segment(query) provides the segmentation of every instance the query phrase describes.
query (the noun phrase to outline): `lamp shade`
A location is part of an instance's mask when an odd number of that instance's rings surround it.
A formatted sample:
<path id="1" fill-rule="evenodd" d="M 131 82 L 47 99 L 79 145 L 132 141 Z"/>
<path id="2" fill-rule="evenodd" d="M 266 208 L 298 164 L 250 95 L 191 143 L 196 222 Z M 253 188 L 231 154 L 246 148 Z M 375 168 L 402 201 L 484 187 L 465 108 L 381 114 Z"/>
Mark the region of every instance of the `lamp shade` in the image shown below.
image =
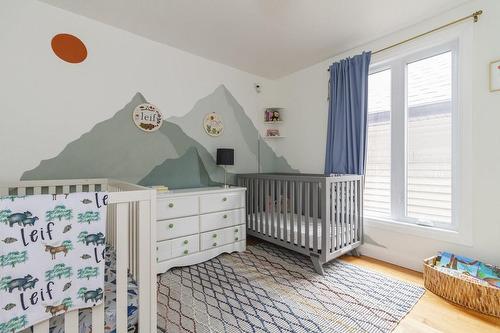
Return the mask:
<path id="1" fill-rule="evenodd" d="M 234 149 L 226 148 L 219 148 L 217 149 L 217 153 L 216 164 L 219 165 L 234 165 Z"/>

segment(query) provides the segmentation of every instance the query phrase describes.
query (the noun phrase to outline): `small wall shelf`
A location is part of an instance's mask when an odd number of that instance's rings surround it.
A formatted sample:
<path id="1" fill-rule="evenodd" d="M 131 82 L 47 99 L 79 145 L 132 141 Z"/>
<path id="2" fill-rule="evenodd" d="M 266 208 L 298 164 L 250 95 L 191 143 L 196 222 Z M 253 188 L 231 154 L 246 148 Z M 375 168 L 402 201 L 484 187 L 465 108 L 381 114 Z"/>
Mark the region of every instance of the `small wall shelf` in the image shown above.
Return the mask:
<path id="1" fill-rule="evenodd" d="M 280 107 L 268 107 L 264 109 L 263 121 L 265 128 L 263 135 L 263 139 L 266 140 L 286 138 L 283 134 L 281 129 L 277 128 L 284 122 L 284 117 L 283 117 L 285 109 Z"/>

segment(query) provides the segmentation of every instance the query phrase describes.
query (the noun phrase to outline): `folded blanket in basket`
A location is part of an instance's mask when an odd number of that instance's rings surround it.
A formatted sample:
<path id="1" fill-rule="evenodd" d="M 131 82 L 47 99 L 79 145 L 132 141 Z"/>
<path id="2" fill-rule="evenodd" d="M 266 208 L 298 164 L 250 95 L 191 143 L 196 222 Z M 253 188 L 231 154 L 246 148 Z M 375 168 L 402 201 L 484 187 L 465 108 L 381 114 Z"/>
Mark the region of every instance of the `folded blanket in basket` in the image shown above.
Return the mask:
<path id="1" fill-rule="evenodd" d="M 77 309 L 90 307 L 102 303 L 104 286 L 104 261 L 107 193 L 77 193 L 53 195 L 12 196 L 0 198 L 0 234 L 2 238 L 0 245 L 0 308 L 0 332 L 14 332 L 46 320 L 58 314 Z"/>

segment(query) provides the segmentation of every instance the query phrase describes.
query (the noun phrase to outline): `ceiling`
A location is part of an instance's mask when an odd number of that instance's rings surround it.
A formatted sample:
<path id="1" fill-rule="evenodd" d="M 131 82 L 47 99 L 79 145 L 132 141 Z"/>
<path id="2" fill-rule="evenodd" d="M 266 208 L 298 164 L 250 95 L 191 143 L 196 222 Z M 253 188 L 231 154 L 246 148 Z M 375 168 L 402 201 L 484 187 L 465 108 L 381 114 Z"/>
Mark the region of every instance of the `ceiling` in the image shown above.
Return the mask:
<path id="1" fill-rule="evenodd" d="M 47 3 L 209 59 L 258 75 L 274 79 L 288 74 L 340 53 L 360 44 L 401 29 L 455 7 L 470 0 L 265 0 L 63 0 L 40 0 Z"/>

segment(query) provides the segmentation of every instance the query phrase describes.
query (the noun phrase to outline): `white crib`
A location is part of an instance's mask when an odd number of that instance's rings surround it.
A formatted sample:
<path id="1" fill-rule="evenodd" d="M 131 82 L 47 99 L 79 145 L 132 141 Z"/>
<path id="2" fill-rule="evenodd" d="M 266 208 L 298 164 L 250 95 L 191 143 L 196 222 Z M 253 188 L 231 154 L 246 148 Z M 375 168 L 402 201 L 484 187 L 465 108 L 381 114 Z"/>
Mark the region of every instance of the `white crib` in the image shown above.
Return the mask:
<path id="1" fill-rule="evenodd" d="M 156 191 L 137 185 L 109 179 L 76 179 L 68 180 L 23 181 L 12 184 L 0 184 L 0 196 L 11 195 L 56 194 L 79 192 L 108 191 L 109 193 L 107 220 L 107 243 L 116 250 L 116 333 L 123 333 L 127 332 L 128 319 L 127 302 L 128 272 L 138 284 L 139 293 L 138 298 L 138 331 L 146 333 L 153 332 L 156 328 L 156 243 L 155 239 L 156 225 Z M 105 312 L 104 304 L 92 308 L 92 333 L 104 333 Z M 64 315 L 64 333 L 79 333 L 78 311 L 74 310 Z M 34 333 L 49 333 L 49 320 L 33 326 Z"/>

